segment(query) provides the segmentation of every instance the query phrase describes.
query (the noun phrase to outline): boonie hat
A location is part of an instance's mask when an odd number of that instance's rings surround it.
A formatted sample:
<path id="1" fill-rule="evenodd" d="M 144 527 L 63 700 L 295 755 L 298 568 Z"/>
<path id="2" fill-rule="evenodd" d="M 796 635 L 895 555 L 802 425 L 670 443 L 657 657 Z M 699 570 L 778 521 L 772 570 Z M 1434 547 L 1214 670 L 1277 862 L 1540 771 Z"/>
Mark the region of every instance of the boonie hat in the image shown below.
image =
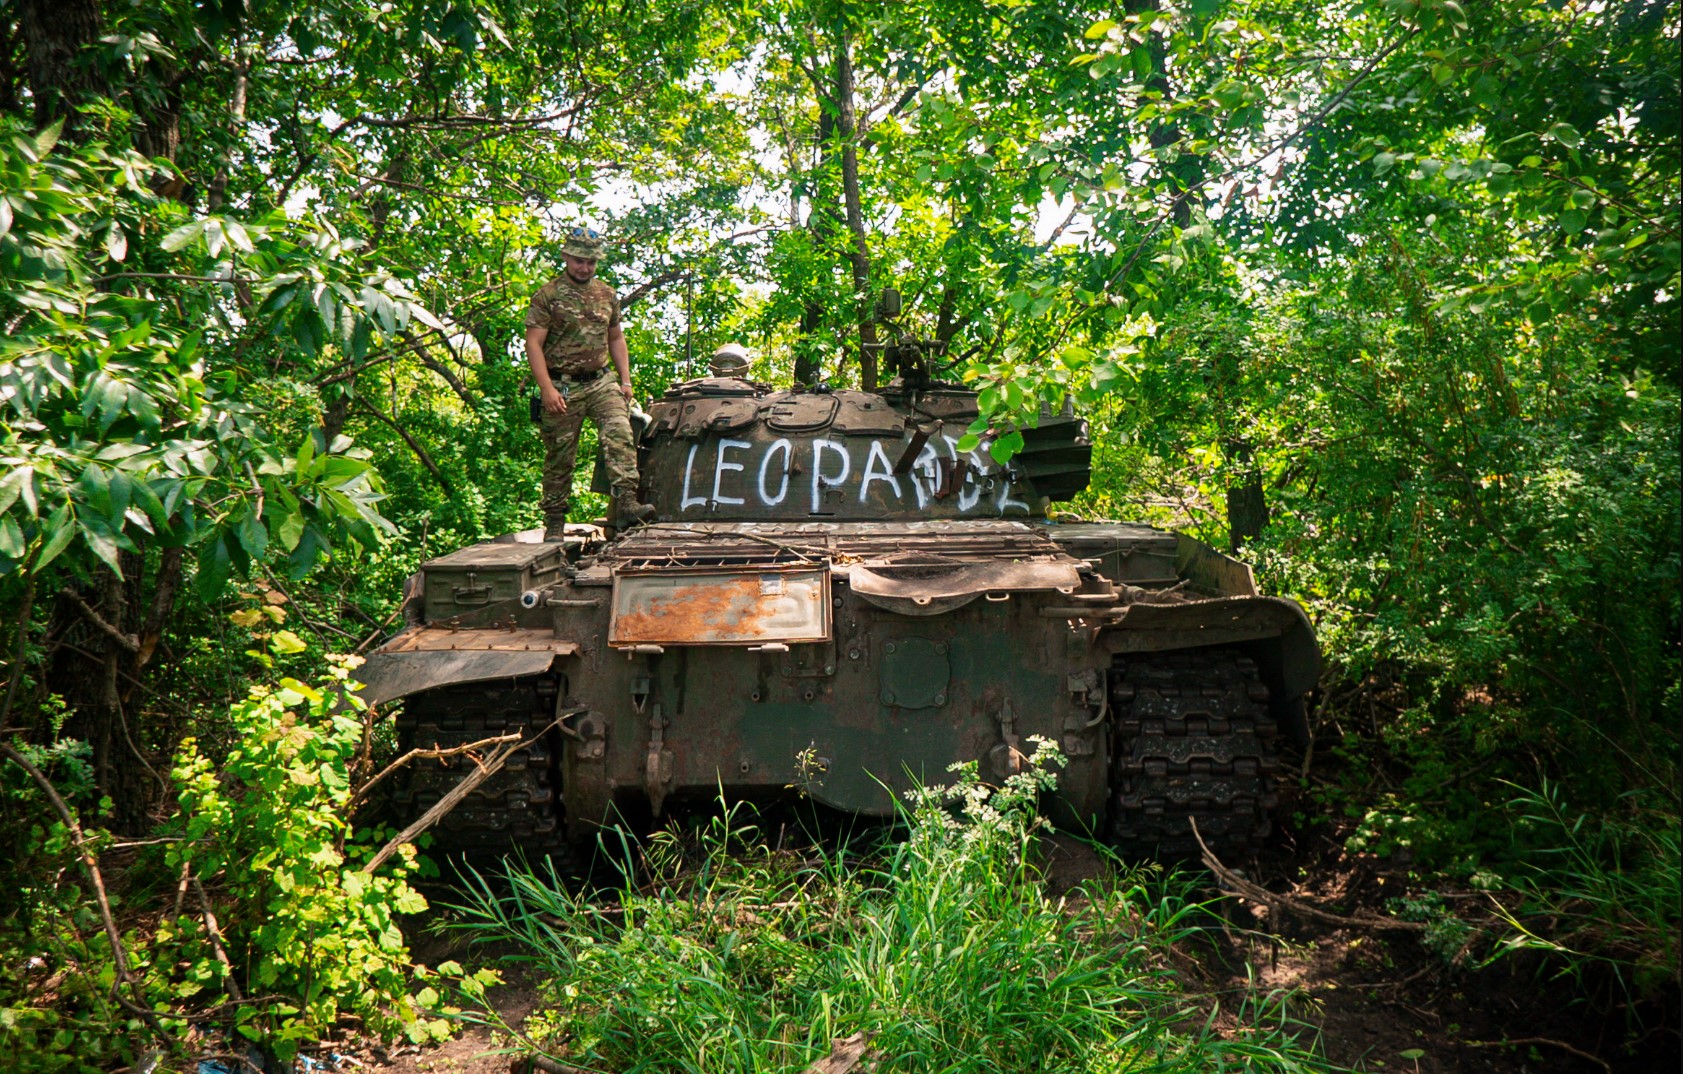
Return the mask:
<path id="1" fill-rule="evenodd" d="M 583 259 L 594 260 L 600 259 L 604 243 L 603 235 L 590 227 L 575 227 L 568 234 L 560 249 L 563 254 Z"/>

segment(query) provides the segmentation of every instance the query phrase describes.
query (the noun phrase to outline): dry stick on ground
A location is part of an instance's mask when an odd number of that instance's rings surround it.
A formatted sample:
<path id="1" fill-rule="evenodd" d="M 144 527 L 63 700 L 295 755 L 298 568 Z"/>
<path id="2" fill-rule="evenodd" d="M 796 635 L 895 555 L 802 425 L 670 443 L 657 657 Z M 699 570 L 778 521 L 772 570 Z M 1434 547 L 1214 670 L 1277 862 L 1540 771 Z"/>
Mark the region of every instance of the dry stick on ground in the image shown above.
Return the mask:
<path id="1" fill-rule="evenodd" d="M 875 1034 L 864 1031 L 859 1031 L 845 1038 L 832 1040 L 832 1054 L 813 1063 L 806 1068 L 803 1074 L 849 1074 L 871 1057 L 870 1043 Z"/>
<path id="2" fill-rule="evenodd" d="M 1537 1045 L 1547 1045 L 1561 1049 L 1595 1064 L 1610 1074 L 1612 1069 L 1609 1063 L 1597 1056 L 1567 1043 L 1547 1038 L 1532 1037 L 1498 1041 L 1465 1041 L 1459 1042 L 1462 1046 L 1473 1048 L 1500 1048 Z"/>
<path id="3" fill-rule="evenodd" d="M 1224 893 L 1334 926 L 1376 930 L 1423 932 L 1426 924 L 1369 915 L 1349 917 L 1331 913 L 1301 900 L 1273 893 L 1239 876 L 1224 866 L 1204 842 L 1194 819 L 1188 818 L 1192 832 L 1201 849 L 1203 862 L 1220 883 Z"/>
<path id="4" fill-rule="evenodd" d="M 160 1041 L 168 1044 L 173 1040 L 160 1023 L 155 1014 L 144 1002 L 144 996 L 137 982 L 129 975 L 127 954 L 115 923 L 96 856 L 87 846 L 80 825 L 54 786 L 40 770 L 9 743 L 0 741 L 0 755 L 18 764 L 43 791 L 69 832 L 90 880 L 107 937 L 111 946 L 115 976 L 112 986 L 112 995 L 123 1008 L 144 1020 Z M 137 1001 L 131 1001 L 120 994 L 120 989 L 125 985 L 133 992 Z"/>

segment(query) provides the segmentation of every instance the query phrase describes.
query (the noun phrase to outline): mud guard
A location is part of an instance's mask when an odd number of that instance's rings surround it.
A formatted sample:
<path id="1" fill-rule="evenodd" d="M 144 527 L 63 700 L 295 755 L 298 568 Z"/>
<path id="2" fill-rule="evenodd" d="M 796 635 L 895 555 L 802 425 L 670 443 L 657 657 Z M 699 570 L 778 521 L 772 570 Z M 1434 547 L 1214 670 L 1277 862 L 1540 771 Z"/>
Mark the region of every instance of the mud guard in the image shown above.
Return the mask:
<path id="1" fill-rule="evenodd" d="M 1133 604 L 1117 621 L 1102 628 L 1096 644 L 1103 650 L 1115 654 L 1238 645 L 1251 651 L 1276 697 L 1287 699 L 1299 697 L 1315 687 L 1321 668 L 1320 650 L 1307 615 L 1299 604 L 1284 597 L 1238 596 L 1175 604 Z"/>
<path id="2" fill-rule="evenodd" d="M 547 631 L 493 630 L 456 630 L 422 627 L 406 630 L 373 655 L 356 671 L 356 678 L 365 685 L 359 696 L 370 706 L 447 685 L 539 675 L 549 671 L 556 658 L 577 653 L 577 644 L 556 639 Z"/>

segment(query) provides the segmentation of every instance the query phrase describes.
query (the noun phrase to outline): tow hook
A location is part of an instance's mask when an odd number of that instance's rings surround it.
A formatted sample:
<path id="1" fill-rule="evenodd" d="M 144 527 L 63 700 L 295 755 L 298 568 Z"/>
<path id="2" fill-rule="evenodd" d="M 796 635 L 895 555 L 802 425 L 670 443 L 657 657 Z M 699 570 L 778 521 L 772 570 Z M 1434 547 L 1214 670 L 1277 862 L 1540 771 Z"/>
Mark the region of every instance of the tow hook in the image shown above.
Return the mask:
<path id="1" fill-rule="evenodd" d="M 997 718 L 1003 742 L 990 750 L 990 759 L 996 772 L 1005 779 L 1018 774 L 1023 770 L 1024 756 L 1020 749 L 1020 740 L 1015 730 L 1016 715 L 1009 701 L 1004 700 Z"/>
<path id="2" fill-rule="evenodd" d="M 659 818 L 662 814 L 663 802 L 673 775 L 674 754 L 664 747 L 664 728 L 667 722 L 663 716 L 661 706 L 657 703 L 651 707 L 649 747 L 645 763 L 644 786 L 649 798 L 653 816 Z"/>

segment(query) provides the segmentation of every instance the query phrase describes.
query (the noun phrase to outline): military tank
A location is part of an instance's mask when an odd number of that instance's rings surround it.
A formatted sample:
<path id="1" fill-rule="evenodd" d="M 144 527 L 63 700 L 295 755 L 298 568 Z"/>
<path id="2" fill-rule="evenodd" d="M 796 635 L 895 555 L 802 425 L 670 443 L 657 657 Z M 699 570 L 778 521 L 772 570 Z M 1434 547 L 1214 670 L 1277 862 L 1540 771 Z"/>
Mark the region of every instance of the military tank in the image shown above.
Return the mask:
<path id="1" fill-rule="evenodd" d="M 1001 780 L 1023 769 L 1036 735 L 1056 743 L 1068 760 L 1050 809 L 1056 821 L 1102 835 L 1129 856 L 1196 857 L 1190 822 L 1219 855 L 1246 856 L 1269 834 L 1280 738 L 1307 734 L 1304 699 L 1318 677 L 1320 655 L 1308 618 L 1294 601 L 1259 594 L 1248 566 L 1182 534 L 1131 522 L 1054 522 L 1047 507 L 1086 488 L 1092 459 L 1086 424 L 1071 412 L 1045 413 L 1007 463 L 960 445 L 979 408 L 976 392 L 936 379 L 935 346 L 903 336 L 885 350 L 892 381 L 879 391 L 786 390 L 728 375 L 681 382 L 653 403 L 638 438 L 644 501 L 658 509 L 655 521 L 621 532 L 575 524 L 560 543 L 532 531 L 464 548 L 425 562 L 405 604 L 406 625 L 359 670 L 369 703 L 404 699 L 398 729 L 405 746 L 447 748 L 518 733 L 526 743 L 439 821 L 435 835 L 444 851 L 522 850 L 561 856 L 617 817 L 658 817 L 681 802 L 803 793 L 837 810 L 884 816 L 904 788 L 948 781 L 952 762 L 977 761 L 984 779 Z M 400 805 L 415 814 L 440 801 L 469 768 L 458 760 L 412 767 Z"/>

